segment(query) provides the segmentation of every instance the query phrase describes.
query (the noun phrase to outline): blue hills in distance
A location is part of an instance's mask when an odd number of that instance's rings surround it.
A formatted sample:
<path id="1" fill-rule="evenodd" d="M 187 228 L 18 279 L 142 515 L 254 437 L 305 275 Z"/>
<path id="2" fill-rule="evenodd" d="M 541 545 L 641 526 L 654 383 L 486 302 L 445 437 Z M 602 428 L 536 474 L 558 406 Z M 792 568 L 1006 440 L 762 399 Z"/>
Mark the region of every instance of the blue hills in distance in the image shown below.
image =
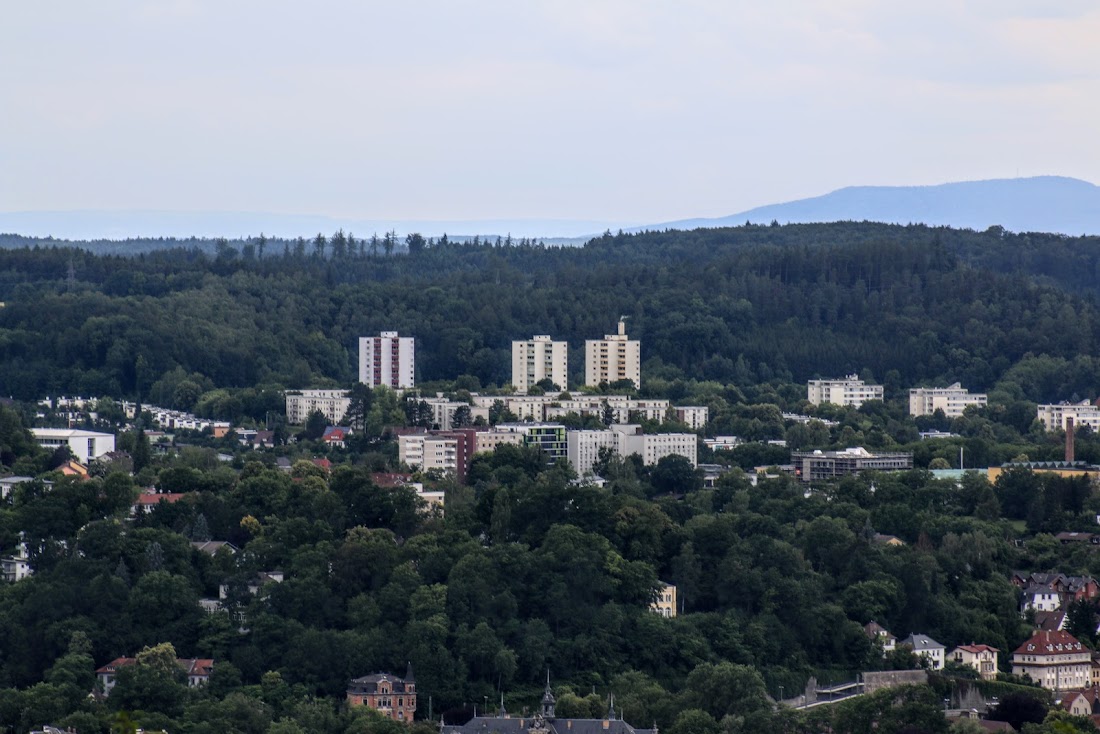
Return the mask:
<path id="1" fill-rule="evenodd" d="M 856 186 L 843 188 L 821 196 L 758 207 L 724 217 L 687 219 L 640 225 L 636 222 L 549 219 L 443 220 L 367 220 L 321 216 L 227 211 L 44 211 L 0 212 L 0 232 L 35 237 L 53 237 L 70 241 L 121 240 L 126 238 L 249 237 L 263 232 L 272 237 L 311 237 L 319 232 L 330 234 L 341 228 L 361 238 L 395 229 L 401 237 L 412 231 L 437 237 L 446 232 L 453 237 L 492 236 L 535 237 L 549 244 L 580 245 L 606 230 L 643 231 L 724 227 L 752 224 L 866 221 L 906 225 L 910 223 L 984 230 L 996 224 L 1014 232 L 1046 232 L 1070 235 L 1100 235 L 1100 187 L 1083 180 L 1057 176 L 1034 177 L 962 182 L 925 186 Z"/>
<path id="2" fill-rule="evenodd" d="M 1100 234 L 1100 187 L 1083 180 L 1057 176 L 1033 177 L 962 182 L 925 186 L 856 186 L 843 188 L 821 196 L 759 207 L 720 218 L 696 218 L 668 222 L 630 230 L 687 229 L 736 226 L 750 222 L 754 224 L 853 221 L 870 221 L 898 224 L 921 224 L 983 230 L 996 224 L 1014 232 L 1046 232 L 1070 235 Z"/>

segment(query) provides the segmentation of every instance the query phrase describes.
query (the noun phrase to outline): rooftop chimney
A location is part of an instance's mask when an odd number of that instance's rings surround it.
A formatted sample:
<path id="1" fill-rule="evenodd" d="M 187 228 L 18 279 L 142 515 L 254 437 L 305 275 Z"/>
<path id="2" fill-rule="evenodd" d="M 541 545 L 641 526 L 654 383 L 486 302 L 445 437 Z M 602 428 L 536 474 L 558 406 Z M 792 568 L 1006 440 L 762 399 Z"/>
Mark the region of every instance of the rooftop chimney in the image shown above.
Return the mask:
<path id="1" fill-rule="evenodd" d="M 1065 461 L 1070 464 L 1075 460 L 1074 437 L 1074 420 L 1071 416 L 1066 418 L 1065 441 Z"/>

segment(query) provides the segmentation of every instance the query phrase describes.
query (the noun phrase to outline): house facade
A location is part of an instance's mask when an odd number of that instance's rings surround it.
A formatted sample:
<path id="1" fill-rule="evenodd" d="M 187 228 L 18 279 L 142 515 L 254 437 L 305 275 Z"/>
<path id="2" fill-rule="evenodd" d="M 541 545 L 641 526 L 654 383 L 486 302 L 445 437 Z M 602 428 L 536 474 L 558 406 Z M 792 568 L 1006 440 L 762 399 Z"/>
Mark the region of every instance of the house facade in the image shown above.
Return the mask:
<path id="1" fill-rule="evenodd" d="M 983 680 L 995 680 L 998 672 L 998 663 L 997 656 L 999 651 L 995 648 L 981 644 L 960 645 L 950 653 L 950 659 L 955 663 L 973 668 Z"/>
<path id="2" fill-rule="evenodd" d="M 920 634 L 912 634 L 898 644 L 910 646 L 915 654 L 928 660 L 930 670 L 941 670 L 945 663 L 945 646 L 926 635 Z"/>
<path id="3" fill-rule="evenodd" d="M 666 618 L 675 618 L 677 615 L 677 590 L 676 586 L 665 582 L 659 582 L 655 599 L 650 605 L 650 610 Z"/>
<path id="4" fill-rule="evenodd" d="M 347 691 L 347 702 L 350 707 L 366 706 L 396 721 L 411 722 L 415 717 L 417 696 L 415 679 L 410 663 L 404 679 L 388 673 L 377 673 L 354 679 L 350 682 Z"/>

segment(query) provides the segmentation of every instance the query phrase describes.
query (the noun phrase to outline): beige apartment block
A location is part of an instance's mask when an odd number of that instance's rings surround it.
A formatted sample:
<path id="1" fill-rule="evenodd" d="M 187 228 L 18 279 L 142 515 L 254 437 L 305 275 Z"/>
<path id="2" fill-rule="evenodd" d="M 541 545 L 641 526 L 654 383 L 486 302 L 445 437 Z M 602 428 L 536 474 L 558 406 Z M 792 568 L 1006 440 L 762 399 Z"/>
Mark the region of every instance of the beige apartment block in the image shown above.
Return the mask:
<path id="1" fill-rule="evenodd" d="M 870 400 L 882 400 L 884 394 L 882 385 L 867 385 L 858 376 L 853 374 L 843 379 L 830 380 L 826 379 L 808 381 L 808 401 L 815 405 L 827 403 L 843 406 L 860 407 L 863 402 Z"/>
<path id="2" fill-rule="evenodd" d="M 1078 403 L 1068 403 L 1039 405 L 1037 409 L 1037 419 L 1043 423 L 1046 431 L 1065 430 L 1067 419 L 1072 419 L 1076 427 L 1087 426 L 1094 431 L 1100 430 L 1100 408 L 1086 400 Z"/>
<path id="3" fill-rule="evenodd" d="M 512 341 L 512 383 L 517 392 L 523 394 L 527 393 L 533 385 L 547 378 L 562 390 L 566 390 L 568 386 L 568 346 L 566 341 L 553 341 L 549 335 L 535 335 L 529 341 Z"/>
<path id="4" fill-rule="evenodd" d="M 585 385 L 592 387 L 596 387 L 603 383 L 611 384 L 622 379 L 630 379 L 636 388 L 640 388 L 640 341 L 627 339 L 625 321 L 619 320 L 617 334 L 607 335 L 601 340 L 586 340 L 586 356 Z"/>
<path id="5" fill-rule="evenodd" d="M 971 394 L 957 382 L 946 388 L 915 388 L 910 390 L 910 416 L 930 416 L 937 410 L 942 410 L 945 416 L 949 418 L 961 417 L 965 409 L 972 405 L 982 407 L 987 405 L 988 400 L 987 395 L 978 393 Z"/>

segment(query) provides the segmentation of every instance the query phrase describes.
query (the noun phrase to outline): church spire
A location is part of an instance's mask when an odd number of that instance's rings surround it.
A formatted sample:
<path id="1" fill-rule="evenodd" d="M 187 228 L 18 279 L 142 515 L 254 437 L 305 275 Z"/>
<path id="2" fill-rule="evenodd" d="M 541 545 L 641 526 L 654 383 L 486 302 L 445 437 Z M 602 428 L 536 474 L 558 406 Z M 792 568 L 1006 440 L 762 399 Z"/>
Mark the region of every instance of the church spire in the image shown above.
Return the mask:
<path id="1" fill-rule="evenodd" d="M 541 704 L 541 714 L 546 721 L 553 721 L 555 718 L 555 698 L 552 692 L 550 684 L 550 672 L 547 668 L 547 680 Z"/>

